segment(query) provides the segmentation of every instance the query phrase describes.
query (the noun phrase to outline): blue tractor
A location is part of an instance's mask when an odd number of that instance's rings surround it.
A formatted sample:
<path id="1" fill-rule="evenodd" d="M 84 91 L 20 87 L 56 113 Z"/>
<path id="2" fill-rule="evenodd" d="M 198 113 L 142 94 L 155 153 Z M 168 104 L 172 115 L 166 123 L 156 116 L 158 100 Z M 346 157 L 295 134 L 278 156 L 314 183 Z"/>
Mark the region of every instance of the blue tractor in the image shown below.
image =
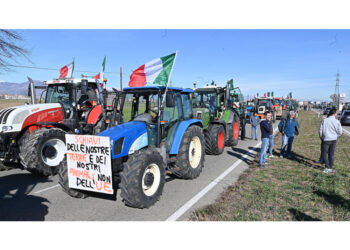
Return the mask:
<path id="1" fill-rule="evenodd" d="M 148 208 L 159 200 L 164 187 L 166 174 L 171 174 L 183 179 L 194 179 L 199 176 L 204 165 L 205 143 L 201 120 L 193 119 L 190 95 L 194 90 L 171 87 L 167 89 L 162 86 L 152 86 L 148 87 L 125 88 L 120 95 L 120 100 L 116 101 L 114 110 L 121 114 L 121 123 L 102 132 L 98 136 L 109 136 L 111 144 L 112 170 L 114 177 L 114 186 L 122 191 L 120 195 L 126 205 L 137 208 Z M 85 198 L 89 194 L 85 191 L 69 188 L 68 183 L 67 162 L 65 159 L 60 166 L 59 181 L 64 191 L 74 198 Z"/>

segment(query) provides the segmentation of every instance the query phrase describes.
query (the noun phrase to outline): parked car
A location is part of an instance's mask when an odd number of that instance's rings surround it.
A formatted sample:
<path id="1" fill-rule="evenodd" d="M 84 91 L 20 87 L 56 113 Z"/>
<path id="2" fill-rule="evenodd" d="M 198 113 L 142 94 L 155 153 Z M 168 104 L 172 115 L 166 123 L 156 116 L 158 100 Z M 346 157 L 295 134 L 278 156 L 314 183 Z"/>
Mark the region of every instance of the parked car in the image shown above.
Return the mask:
<path id="1" fill-rule="evenodd" d="M 342 125 L 350 125 L 350 110 L 347 110 L 343 111 L 340 121 Z"/>
<path id="2" fill-rule="evenodd" d="M 332 108 L 328 107 L 324 109 L 323 114 L 324 115 L 328 115 L 331 109 Z"/>

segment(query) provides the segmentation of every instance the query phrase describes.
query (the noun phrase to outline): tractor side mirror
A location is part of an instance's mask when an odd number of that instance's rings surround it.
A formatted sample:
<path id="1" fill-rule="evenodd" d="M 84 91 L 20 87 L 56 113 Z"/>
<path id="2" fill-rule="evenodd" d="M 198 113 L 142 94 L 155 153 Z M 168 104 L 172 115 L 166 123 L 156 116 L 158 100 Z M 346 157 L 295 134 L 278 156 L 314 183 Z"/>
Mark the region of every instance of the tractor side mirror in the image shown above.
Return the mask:
<path id="1" fill-rule="evenodd" d="M 170 91 L 172 92 L 167 92 L 166 95 L 166 106 L 169 107 L 175 107 L 175 97 L 174 92 Z"/>
<path id="2" fill-rule="evenodd" d="M 87 80 L 82 80 L 81 85 L 81 94 L 84 95 L 88 92 L 87 91 L 88 85 L 87 87 L 88 83 L 87 85 Z"/>

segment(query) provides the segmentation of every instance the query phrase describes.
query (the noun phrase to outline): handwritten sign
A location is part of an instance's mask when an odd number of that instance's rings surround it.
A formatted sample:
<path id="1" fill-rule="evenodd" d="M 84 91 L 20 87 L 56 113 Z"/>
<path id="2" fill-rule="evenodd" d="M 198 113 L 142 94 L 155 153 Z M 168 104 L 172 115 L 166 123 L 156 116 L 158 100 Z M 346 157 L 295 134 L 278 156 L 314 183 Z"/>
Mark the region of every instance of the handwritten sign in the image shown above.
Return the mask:
<path id="1" fill-rule="evenodd" d="M 102 193 L 113 194 L 112 175 L 111 165 L 110 144 L 109 137 L 94 136 L 88 135 L 78 135 L 66 134 L 67 162 L 69 183 L 69 187 L 72 188 Z"/>

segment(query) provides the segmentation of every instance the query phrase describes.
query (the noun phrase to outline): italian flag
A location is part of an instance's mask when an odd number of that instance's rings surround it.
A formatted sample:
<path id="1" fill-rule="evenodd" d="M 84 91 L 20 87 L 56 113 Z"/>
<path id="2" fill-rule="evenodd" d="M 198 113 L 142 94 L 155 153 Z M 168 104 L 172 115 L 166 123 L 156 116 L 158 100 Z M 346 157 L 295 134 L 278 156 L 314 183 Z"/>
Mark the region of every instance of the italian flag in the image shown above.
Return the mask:
<path id="1" fill-rule="evenodd" d="M 100 80 L 101 84 L 103 82 L 105 69 L 106 60 L 106 56 L 105 56 L 103 61 L 100 73 L 99 73 L 95 76 L 92 78 Z"/>
<path id="2" fill-rule="evenodd" d="M 155 59 L 141 66 L 137 69 L 133 71 L 132 75 L 130 76 L 129 87 L 139 87 L 144 86 L 148 83 L 166 86 L 168 83 L 170 76 L 174 63 L 176 57 L 176 53 L 174 53 L 169 55 Z"/>
<path id="3" fill-rule="evenodd" d="M 60 74 L 59 79 L 70 77 L 70 79 L 73 75 L 73 74 L 75 63 L 73 58 L 73 62 L 67 65 L 66 65 L 60 69 Z"/>

